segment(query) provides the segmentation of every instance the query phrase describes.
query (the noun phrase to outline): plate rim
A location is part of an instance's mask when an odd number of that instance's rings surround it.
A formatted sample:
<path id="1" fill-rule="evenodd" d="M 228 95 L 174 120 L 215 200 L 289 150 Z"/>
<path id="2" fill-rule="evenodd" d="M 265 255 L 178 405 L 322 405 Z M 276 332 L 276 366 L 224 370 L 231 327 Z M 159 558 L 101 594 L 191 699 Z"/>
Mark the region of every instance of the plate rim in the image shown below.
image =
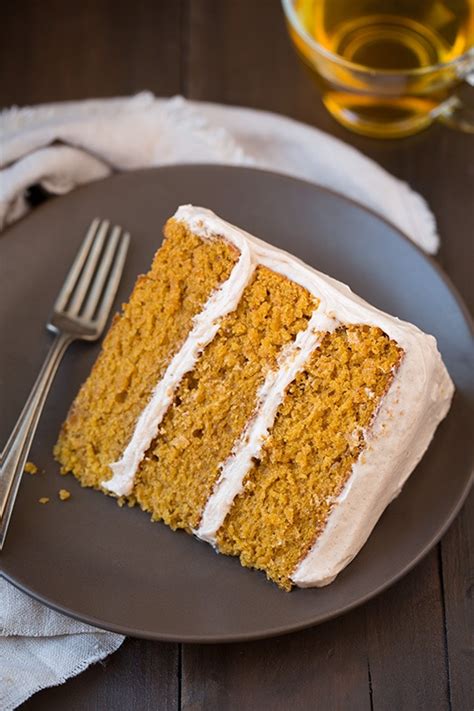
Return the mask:
<path id="1" fill-rule="evenodd" d="M 329 613 L 322 613 L 302 622 L 249 633 L 214 635 L 203 637 L 199 635 L 185 635 L 159 634 L 112 623 L 105 623 L 92 615 L 79 614 L 67 606 L 55 603 L 16 580 L 3 570 L 0 552 L 0 576 L 33 599 L 66 616 L 95 627 L 115 633 L 142 639 L 166 642 L 197 644 L 235 643 L 265 639 L 281 636 L 313 627 L 341 616 L 363 605 L 390 587 L 416 567 L 443 537 L 454 521 L 465 502 L 474 483 L 474 464 L 460 496 L 441 526 L 426 544 L 412 560 L 376 588 L 349 603 Z M 391 221 L 374 210 L 335 190 L 308 180 L 258 167 L 215 163 L 180 163 L 120 172 L 83 185 L 67 194 L 76 193 L 100 183 L 113 181 L 130 174 L 163 173 L 190 169 L 216 172 L 220 171 L 261 173 L 272 177 L 303 185 L 318 192 L 327 194 L 353 206 L 386 225 L 433 267 L 437 275 L 452 294 L 472 337 L 474 337 L 474 318 L 471 314 L 458 289 L 433 256 L 425 252 L 402 230 Z M 27 219 L 49 204 L 48 200 L 24 216 Z M 17 225 L 18 221 L 5 230 L 4 236 Z M 54 199 L 64 196 L 55 194 Z"/>
<path id="2" fill-rule="evenodd" d="M 386 581 L 376 588 L 351 603 L 329 613 L 316 616 L 311 620 L 281 627 L 235 635 L 212 635 L 204 638 L 198 635 L 179 636 L 147 632 L 109 623 L 105 624 L 94 616 L 77 614 L 66 606 L 58 605 L 49 601 L 39 594 L 30 591 L 0 570 L 0 575 L 16 588 L 51 609 L 73 619 L 90 625 L 99 629 L 130 637 L 152 641 L 189 644 L 206 644 L 239 643 L 283 636 L 314 627 L 342 616 L 365 604 L 389 588 L 404 577 L 419 564 L 438 543 L 451 526 L 465 502 L 474 482 L 474 471 L 473 469 L 462 494 L 443 526 L 412 561 Z"/>

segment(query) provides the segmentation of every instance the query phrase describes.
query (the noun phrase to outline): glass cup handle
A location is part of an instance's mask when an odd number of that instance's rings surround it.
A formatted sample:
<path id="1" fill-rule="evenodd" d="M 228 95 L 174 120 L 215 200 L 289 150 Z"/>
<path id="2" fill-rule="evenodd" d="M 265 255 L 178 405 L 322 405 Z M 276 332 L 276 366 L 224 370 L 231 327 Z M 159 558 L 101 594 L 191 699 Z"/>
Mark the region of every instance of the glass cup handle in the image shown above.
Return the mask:
<path id="1" fill-rule="evenodd" d="M 461 131 L 469 133 L 474 133 L 474 102 L 470 105 L 464 101 L 464 99 L 455 94 L 440 105 L 432 112 L 432 116 L 448 126 Z M 474 88 L 474 60 L 471 55 L 469 64 L 459 68 L 459 76 L 467 84 Z"/>

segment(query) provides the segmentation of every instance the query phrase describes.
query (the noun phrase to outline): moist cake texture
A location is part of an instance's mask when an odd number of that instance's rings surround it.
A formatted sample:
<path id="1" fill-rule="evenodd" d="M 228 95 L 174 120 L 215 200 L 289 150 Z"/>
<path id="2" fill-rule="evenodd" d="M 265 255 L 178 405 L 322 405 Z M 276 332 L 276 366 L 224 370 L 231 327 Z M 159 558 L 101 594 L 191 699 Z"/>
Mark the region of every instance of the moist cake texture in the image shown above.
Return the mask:
<path id="1" fill-rule="evenodd" d="M 181 528 L 212 544 L 219 552 L 238 556 L 243 566 L 261 569 L 283 589 L 328 584 L 362 547 L 378 518 L 419 461 L 450 404 L 453 387 L 431 336 L 366 304 L 347 287 L 303 264 L 299 260 L 224 222 L 208 210 L 183 205 L 164 227 L 165 238 L 147 275 L 139 277 L 129 301 L 113 323 L 93 370 L 75 400 L 54 449 L 63 473 L 72 472 L 84 486 L 92 486 L 141 508 L 173 528 Z"/>
<path id="2" fill-rule="evenodd" d="M 353 465 L 364 446 L 363 432 L 369 426 L 381 397 L 390 385 L 401 356 L 401 350 L 380 329 L 354 326 L 340 328 L 327 336 L 289 387 L 284 401 L 278 411 L 272 431 L 255 462 L 245 478 L 242 492 L 238 495 L 217 536 L 219 551 L 240 556 L 242 564 L 263 569 L 282 587 L 291 588 L 291 573 L 324 527 L 332 505 L 344 487 Z"/>
<path id="3" fill-rule="evenodd" d="M 168 410 L 152 443 L 137 472 L 134 489 L 137 500 L 144 509 L 151 512 L 154 519 L 161 519 L 173 528 L 184 528 L 191 531 L 198 526 L 204 506 L 218 477 L 220 463 L 228 457 L 236 440 L 257 407 L 257 392 L 269 370 L 274 369 L 281 349 L 295 338 L 298 332 L 305 328 L 317 302 L 307 290 L 259 265 L 245 290 L 236 310 L 224 318 L 214 339 L 207 347 L 191 372 L 184 376 L 176 392 L 173 406 Z"/>

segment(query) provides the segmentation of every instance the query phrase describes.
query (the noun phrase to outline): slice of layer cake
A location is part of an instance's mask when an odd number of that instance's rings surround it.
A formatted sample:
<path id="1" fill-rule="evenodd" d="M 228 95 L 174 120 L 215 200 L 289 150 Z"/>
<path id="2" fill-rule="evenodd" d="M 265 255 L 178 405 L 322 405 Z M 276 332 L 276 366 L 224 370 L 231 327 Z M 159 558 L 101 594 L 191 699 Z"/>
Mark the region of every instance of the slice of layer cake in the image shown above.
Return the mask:
<path id="1" fill-rule="evenodd" d="M 147 275 L 139 277 L 130 299 L 112 325 L 93 370 L 73 404 L 54 451 L 64 473 L 71 472 L 83 483 L 135 504 L 175 529 L 182 528 L 213 545 L 218 551 L 240 557 L 242 565 L 260 569 L 283 588 L 325 585 L 333 580 L 360 550 L 386 506 L 397 494 L 427 448 L 437 426 L 448 411 L 454 388 L 437 350 L 435 340 L 412 325 L 382 313 L 353 294 L 348 287 L 312 269 L 294 257 L 230 225 L 203 208 L 181 206 L 165 227 L 165 238 Z"/>

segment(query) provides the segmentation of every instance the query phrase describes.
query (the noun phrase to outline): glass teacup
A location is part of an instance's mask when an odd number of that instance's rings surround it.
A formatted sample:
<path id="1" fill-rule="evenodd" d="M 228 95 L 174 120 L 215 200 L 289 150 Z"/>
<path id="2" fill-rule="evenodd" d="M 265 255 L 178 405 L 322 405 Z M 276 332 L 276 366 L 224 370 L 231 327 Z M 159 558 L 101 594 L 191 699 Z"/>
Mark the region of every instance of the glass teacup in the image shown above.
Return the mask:
<path id="1" fill-rule="evenodd" d="M 464 79 L 474 85 L 474 0 L 350 0 L 282 0 L 290 35 L 298 53 L 320 89 L 325 106 L 340 123 L 353 131 L 370 136 L 388 138 L 410 135 L 426 127 L 437 118 L 464 131 L 474 132 L 474 111 L 465 106 L 455 92 Z"/>

